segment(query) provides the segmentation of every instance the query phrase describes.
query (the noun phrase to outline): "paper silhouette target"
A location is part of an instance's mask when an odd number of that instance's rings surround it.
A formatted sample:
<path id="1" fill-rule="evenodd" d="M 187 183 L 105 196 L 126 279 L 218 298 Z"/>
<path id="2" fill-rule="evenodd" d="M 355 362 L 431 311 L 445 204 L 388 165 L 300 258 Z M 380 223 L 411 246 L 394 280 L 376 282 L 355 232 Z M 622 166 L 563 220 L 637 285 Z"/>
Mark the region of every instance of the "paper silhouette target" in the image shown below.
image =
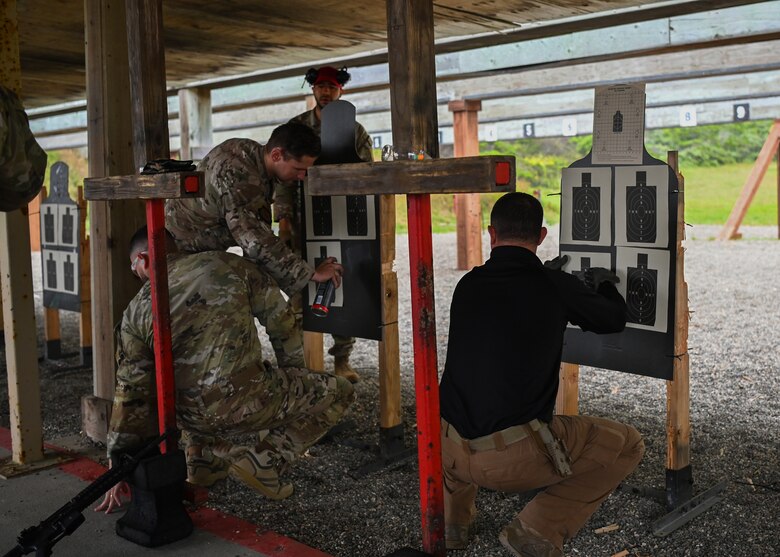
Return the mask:
<path id="1" fill-rule="evenodd" d="M 616 167 L 615 172 L 615 244 L 625 246 L 640 246 L 666 248 L 668 244 L 669 202 L 668 167 L 660 165 L 638 166 Z"/>
<path id="2" fill-rule="evenodd" d="M 627 311 L 627 327 L 649 330 L 665 333 L 668 329 L 667 319 L 669 268 L 670 252 L 657 249 L 617 248 L 616 271 L 620 279 L 618 290 L 626 301 Z"/>
<path id="3" fill-rule="evenodd" d="M 611 211 L 612 177 L 610 168 L 592 168 L 588 169 L 568 168 L 563 170 L 561 210 L 561 243 L 589 245 L 600 245 L 607 246 L 611 244 Z"/>

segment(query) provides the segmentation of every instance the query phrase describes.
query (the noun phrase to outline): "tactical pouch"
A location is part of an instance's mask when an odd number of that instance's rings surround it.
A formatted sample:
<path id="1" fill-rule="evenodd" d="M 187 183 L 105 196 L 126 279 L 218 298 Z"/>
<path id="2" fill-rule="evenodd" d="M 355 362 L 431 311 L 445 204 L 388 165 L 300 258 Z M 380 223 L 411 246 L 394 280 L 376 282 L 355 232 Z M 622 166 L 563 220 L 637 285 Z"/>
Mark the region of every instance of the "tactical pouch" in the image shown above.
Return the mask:
<path id="1" fill-rule="evenodd" d="M 562 477 L 572 476 L 571 461 L 565 446 L 563 442 L 555 437 L 548 424 L 537 419 L 534 419 L 527 424 L 530 433 L 540 449 L 546 453 L 550 459 L 557 473 Z"/>

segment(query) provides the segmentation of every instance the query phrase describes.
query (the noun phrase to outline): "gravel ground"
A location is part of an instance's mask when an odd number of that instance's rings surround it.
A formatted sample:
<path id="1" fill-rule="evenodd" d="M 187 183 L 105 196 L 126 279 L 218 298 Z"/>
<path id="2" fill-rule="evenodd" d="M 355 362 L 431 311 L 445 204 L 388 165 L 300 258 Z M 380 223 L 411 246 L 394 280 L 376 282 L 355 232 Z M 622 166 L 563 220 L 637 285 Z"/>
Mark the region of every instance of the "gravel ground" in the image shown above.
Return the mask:
<path id="1" fill-rule="evenodd" d="M 718 231 L 717 227 L 688 227 L 686 270 L 692 314 L 690 326 L 692 465 L 697 493 L 728 479 L 722 502 L 665 538 L 653 537 L 652 524 L 667 512 L 657 500 L 624 488 L 611 495 L 578 535 L 564 547 L 567 556 L 608 557 L 626 550 L 629 556 L 655 557 L 672 556 L 773 556 L 780 553 L 776 522 L 780 516 L 780 403 L 776 397 L 780 362 L 776 333 L 780 328 L 780 290 L 776 278 L 780 265 L 780 248 L 775 228 L 743 228 L 744 240 L 724 244 L 711 241 Z M 230 479 L 212 490 L 209 504 L 336 556 L 345 557 L 383 556 L 402 546 L 421 547 L 417 465 L 413 460 L 357 480 L 348 472 L 375 458 L 371 448 L 378 442 L 378 406 L 377 342 L 359 340 L 352 360 L 363 377 L 346 429 L 314 447 L 290 472 L 297 492 L 285 502 L 269 502 Z M 580 412 L 632 423 L 645 437 L 646 455 L 628 483 L 645 488 L 664 488 L 665 466 L 665 384 L 659 380 L 599 369 L 582 368 Z M 91 370 L 73 369 L 78 357 L 40 364 L 46 441 L 72 435 L 80 430 L 79 397 L 91 393 Z M 474 539 L 467 550 L 450 553 L 457 556 L 508 556 L 496 538 L 499 530 L 531 497 L 527 494 L 509 495 L 482 490 L 477 501 L 479 512 Z M 407 238 L 399 235 L 397 267 L 399 278 L 403 418 L 407 445 L 415 443 L 415 409 L 409 293 Z M 456 252 L 454 234 L 434 236 L 436 302 L 440 368 L 445 360 L 450 295 L 462 272 L 453 270 Z M 63 351 L 76 353 L 78 340 L 76 314 L 63 312 Z M 0 373 L 0 426 L 9 427 L 5 372 Z M 540 254 L 545 259 L 558 250 L 554 241 L 546 242 Z M 619 528 L 609 533 L 596 535 L 595 529 L 615 523 Z"/>

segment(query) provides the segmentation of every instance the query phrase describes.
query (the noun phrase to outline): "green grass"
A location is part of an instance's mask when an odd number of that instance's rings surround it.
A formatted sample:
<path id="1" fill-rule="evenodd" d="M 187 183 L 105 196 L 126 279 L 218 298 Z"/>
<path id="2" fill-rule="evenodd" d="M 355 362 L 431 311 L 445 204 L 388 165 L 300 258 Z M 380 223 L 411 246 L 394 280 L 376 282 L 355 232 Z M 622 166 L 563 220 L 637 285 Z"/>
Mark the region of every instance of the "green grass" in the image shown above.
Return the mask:
<path id="1" fill-rule="evenodd" d="M 721 225 L 725 223 L 733 207 L 752 168 L 752 163 L 734 163 L 716 167 L 683 167 L 682 172 L 685 178 L 686 211 L 686 222 L 693 224 L 710 224 Z M 772 226 L 777 224 L 777 166 L 773 163 L 768 170 L 743 222 L 744 225 Z M 432 231 L 436 233 L 454 232 L 457 228 L 453 206 L 453 195 L 439 194 L 431 196 L 431 209 Z M 552 189 L 539 191 L 544 206 L 545 216 L 548 224 L 555 224 L 559 221 L 560 197 Z M 405 196 L 398 196 L 396 204 L 396 229 L 398 233 L 407 233 L 407 212 Z M 487 226 L 490 210 L 495 200 L 502 194 L 481 194 L 483 227 Z M 520 191 L 529 191 L 521 185 Z"/>
<path id="2" fill-rule="evenodd" d="M 685 178 L 685 206 L 686 222 L 693 224 L 712 224 L 721 225 L 725 223 L 731 210 L 739 196 L 753 165 L 749 163 L 735 163 L 718 167 L 680 168 Z M 778 217 L 777 206 L 777 166 L 773 162 L 768 170 L 748 210 L 743 225 L 776 226 Z"/>

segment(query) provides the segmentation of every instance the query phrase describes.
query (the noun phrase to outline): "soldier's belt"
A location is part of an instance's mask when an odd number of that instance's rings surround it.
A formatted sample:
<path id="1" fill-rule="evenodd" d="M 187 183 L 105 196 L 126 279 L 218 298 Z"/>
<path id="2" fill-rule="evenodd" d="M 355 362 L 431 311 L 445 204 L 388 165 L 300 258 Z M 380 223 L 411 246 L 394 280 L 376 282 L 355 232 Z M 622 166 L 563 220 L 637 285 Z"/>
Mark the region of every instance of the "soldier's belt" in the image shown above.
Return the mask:
<path id="1" fill-rule="evenodd" d="M 258 378 L 260 374 L 264 373 L 265 369 L 261 363 L 248 366 L 221 383 L 207 388 L 201 392 L 200 397 L 203 403 L 208 406 L 225 398 L 231 396 L 244 387 L 248 385 L 254 380 Z"/>

